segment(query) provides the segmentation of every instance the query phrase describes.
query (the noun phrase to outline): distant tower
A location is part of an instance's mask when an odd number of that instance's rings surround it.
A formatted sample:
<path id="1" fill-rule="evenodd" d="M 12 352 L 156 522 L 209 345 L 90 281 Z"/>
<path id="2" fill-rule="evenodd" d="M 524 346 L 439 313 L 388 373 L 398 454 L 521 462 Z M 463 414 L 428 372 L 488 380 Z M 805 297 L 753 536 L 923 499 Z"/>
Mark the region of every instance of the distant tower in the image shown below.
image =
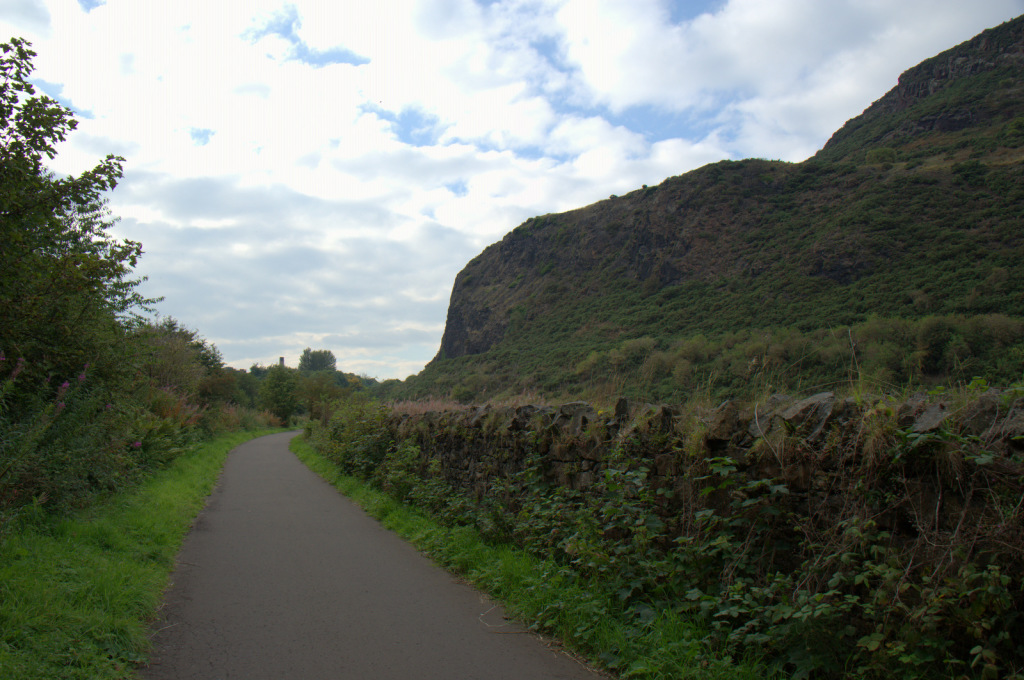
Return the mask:
<path id="1" fill-rule="evenodd" d="M 280 357 L 279 362 L 280 366 L 283 367 L 285 366 L 285 359 L 284 357 Z"/>

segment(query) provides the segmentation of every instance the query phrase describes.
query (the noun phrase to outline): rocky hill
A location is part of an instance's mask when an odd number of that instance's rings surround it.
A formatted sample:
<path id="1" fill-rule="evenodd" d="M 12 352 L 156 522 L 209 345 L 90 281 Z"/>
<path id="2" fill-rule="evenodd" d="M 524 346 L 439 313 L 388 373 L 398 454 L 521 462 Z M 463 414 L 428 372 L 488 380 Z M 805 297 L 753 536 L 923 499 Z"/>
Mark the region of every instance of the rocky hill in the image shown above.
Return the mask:
<path id="1" fill-rule="evenodd" d="M 895 87 L 858 117 L 850 121 L 834 134 L 817 157 L 835 160 L 855 154 L 866 145 L 907 147 L 909 143 L 930 133 L 947 133 L 994 125 L 1020 115 L 1019 102 L 1020 73 L 1024 63 L 1024 21 L 1020 18 L 989 30 L 962 44 L 925 61 L 902 74 Z"/>
<path id="2" fill-rule="evenodd" d="M 1019 379 L 1024 368 L 1024 26 L 1024 16 L 990 30 L 905 72 L 892 90 L 836 132 L 820 152 L 801 164 L 760 160 L 724 161 L 574 211 L 531 218 L 469 262 L 456 279 L 439 354 L 419 375 L 389 389 L 402 397 L 453 392 L 466 400 L 525 390 L 592 397 L 603 391 L 668 400 L 695 389 L 735 392 L 755 384 L 799 389 L 813 382 L 858 377 L 889 383 L 932 382 L 982 376 L 992 380 Z"/>

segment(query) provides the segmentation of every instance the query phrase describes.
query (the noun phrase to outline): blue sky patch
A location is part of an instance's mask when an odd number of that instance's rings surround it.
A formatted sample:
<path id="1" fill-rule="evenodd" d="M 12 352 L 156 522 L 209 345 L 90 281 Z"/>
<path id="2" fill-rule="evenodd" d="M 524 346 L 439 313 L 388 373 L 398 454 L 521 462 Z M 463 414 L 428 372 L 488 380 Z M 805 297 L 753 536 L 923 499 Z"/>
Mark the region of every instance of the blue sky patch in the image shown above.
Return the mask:
<path id="1" fill-rule="evenodd" d="M 460 179 L 454 182 L 447 183 L 443 186 L 458 197 L 462 197 L 468 195 L 468 187 L 466 182 Z"/>
<path id="2" fill-rule="evenodd" d="M 348 64 L 357 66 L 370 63 L 370 60 L 342 47 L 336 47 L 325 50 L 317 50 L 310 47 L 297 35 L 302 23 L 295 5 L 288 5 L 271 19 L 263 28 L 250 31 L 244 34 L 254 42 L 267 35 L 275 35 L 288 41 L 293 46 L 288 60 L 295 60 L 319 68 L 332 64 Z"/>
<path id="3" fill-rule="evenodd" d="M 370 105 L 363 105 L 363 110 L 372 113 L 381 119 L 389 121 L 396 136 L 402 143 L 417 147 L 432 146 L 437 144 L 444 129 L 438 117 L 414 108 L 407 108 L 396 114 L 381 107 Z"/>
<path id="4" fill-rule="evenodd" d="M 106 4 L 106 0 L 78 0 L 78 3 L 84 11 L 85 10 L 87 14 L 94 9 L 105 4 Z"/>
<path id="5" fill-rule="evenodd" d="M 667 111 L 651 106 L 634 106 L 617 114 L 609 111 L 602 111 L 600 115 L 612 125 L 624 127 L 643 136 L 650 143 L 679 138 L 695 141 L 701 140 L 717 127 L 714 121 L 680 112 Z"/>
<path id="6" fill-rule="evenodd" d="M 294 44 L 293 59 L 318 68 L 332 64 L 348 64 L 356 66 L 368 64 L 370 60 L 344 48 L 333 48 L 322 51 L 312 49 L 300 41 Z"/>
<path id="7" fill-rule="evenodd" d="M 690 21 L 705 13 L 714 13 L 718 11 L 726 4 L 726 0 L 673 0 L 668 3 L 670 21 L 674 24 L 682 24 Z"/>
<path id="8" fill-rule="evenodd" d="M 571 70 L 564 60 L 564 52 L 559 41 L 550 36 L 541 36 L 530 41 L 530 45 L 542 56 L 549 62 L 563 72 Z"/>
<path id="9" fill-rule="evenodd" d="M 77 117 L 87 119 L 95 119 L 93 111 L 76 108 L 70 100 L 62 96 L 64 87 L 63 84 L 53 83 L 37 78 L 33 78 L 29 81 L 46 95 L 74 113 Z"/>
<path id="10" fill-rule="evenodd" d="M 215 132 L 214 130 L 210 129 L 190 128 L 189 134 L 194 143 L 198 146 L 204 146 L 208 144 Z"/>

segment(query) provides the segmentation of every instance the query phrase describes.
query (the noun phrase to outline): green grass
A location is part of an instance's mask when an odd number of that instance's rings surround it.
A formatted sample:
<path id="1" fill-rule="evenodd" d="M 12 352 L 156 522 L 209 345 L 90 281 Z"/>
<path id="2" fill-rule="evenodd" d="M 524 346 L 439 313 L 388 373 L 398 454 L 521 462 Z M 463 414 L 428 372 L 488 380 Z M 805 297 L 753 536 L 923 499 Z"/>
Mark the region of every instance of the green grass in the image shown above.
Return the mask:
<path id="1" fill-rule="evenodd" d="M 645 624 L 613 620 L 602 614 L 609 609 L 603 602 L 616 594 L 602 591 L 599 583 L 580 583 L 552 561 L 543 560 L 506 545 L 489 545 L 473 528 L 445 526 L 354 477 L 343 475 L 334 464 L 316 452 L 304 439 L 296 437 L 289 447 L 308 467 L 346 495 L 387 528 L 410 542 L 440 565 L 456 573 L 503 604 L 506 610 L 533 628 L 560 639 L 569 648 L 600 666 L 613 666 L 623 677 L 662 680 L 690 678 L 743 680 L 769 676 L 768 671 L 755 665 L 710 656 L 701 641 L 707 635 L 701 623 L 667 611 Z"/>
<path id="2" fill-rule="evenodd" d="M 116 679 L 133 677 L 136 664 L 145 661 L 150 646 L 148 625 L 157 611 L 180 545 L 214 485 L 229 451 L 241 443 L 271 431 L 226 434 L 185 454 L 135 488 L 66 518 L 27 521 L 0 544 L 0 678 L 21 680 L 88 679 Z"/>

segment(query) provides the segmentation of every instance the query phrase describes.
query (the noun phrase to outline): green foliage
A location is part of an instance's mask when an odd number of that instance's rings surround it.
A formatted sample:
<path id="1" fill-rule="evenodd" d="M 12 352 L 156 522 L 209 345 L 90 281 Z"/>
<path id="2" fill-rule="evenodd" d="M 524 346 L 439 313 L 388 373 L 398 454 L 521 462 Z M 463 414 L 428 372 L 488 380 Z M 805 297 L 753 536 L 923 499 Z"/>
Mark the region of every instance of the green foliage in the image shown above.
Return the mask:
<path id="1" fill-rule="evenodd" d="M 333 402 L 343 398 L 353 390 L 352 386 L 342 387 L 337 384 L 336 377 L 340 375 L 325 370 L 311 373 L 300 374 L 297 379 L 296 391 L 298 397 L 310 418 L 319 420 L 325 424 L 329 420 Z"/>
<path id="2" fill-rule="evenodd" d="M 280 365 L 275 365 L 270 368 L 260 382 L 258 392 L 260 406 L 269 411 L 286 423 L 299 409 L 301 405 L 297 391 L 298 378 L 294 370 Z"/>
<path id="3" fill-rule="evenodd" d="M 300 357 L 298 370 L 304 372 L 327 371 L 335 372 L 336 368 L 336 358 L 330 350 L 313 350 L 307 346 Z"/>
<path id="4" fill-rule="evenodd" d="M 38 385 L 35 391 L 20 386 L 32 379 L 26 363 L 20 360 L 10 372 L 0 377 L 0 520 L 10 521 L 19 508 L 33 502 L 49 502 L 51 507 L 63 509 L 96 493 L 113 488 L 134 476 L 136 467 L 144 453 L 132 438 L 131 421 L 126 416 L 123 403 L 106 403 L 106 392 L 99 378 L 92 376 L 85 369 L 79 376 L 61 382 L 51 397 L 44 398 L 33 395 L 50 393 L 46 385 Z"/>
<path id="5" fill-rule="evenodd" d="M 130 387 L 131 392 L 113 392 L 100 374 L 94 374 L 88 365 L 77 375 L 60 383 L 51 397 L 49 384 L 19 388 L 19 384 L 33 379 L 25 361 L 12 362 L 0 356 L 0 536 L 27 507 L 46 507 L 50 513 L 63 513 L 138 482 L 150 469 L 163 466 L 204 436 L 274 424 L 272 417 L 229 403 L 201 406 L 180 390 L 180 385 L 164 385 L 144 380 Z M 199 364 L 184 363 L 185 372 L 189 375 L 203 367 Z M 13 394 L 21 394 L 15 407 Z M 151 352 L 142 355 L 153 361 Z"/>
<path id="6" fill-rule="evenodd" d="M 234 369 L 230 367 L 224 367 L 224 372 L 232 376 L 235 387 L 231 399 L 232 402 L 241 406 L 252 408 L 256 406 L 258 399 L 258 394 L 259 380 L 250 372 L 243 369 Z"/>
<path id="7" fill-rule="evenodd" d="M 159 322 L 138 324 L 133 330 L 133 335 L 139 350 L 138 356 L 144 374 L 149 383 L 161 389 L 172 391 L 194 399 L 203 391 L 210 393 L 233 393 L 233 384 L 216 388 L 204 382 L 221 373 L 223 363 L 219 350 L 200 336 L 196 331 L 186 328 L 173 318 L 168 317 Z"/>
<path id="8" fill-rule="evenodd" d="M 124 325 L 132 310 L 147 303 L 133 291 L 139 282 L 128 277 L 142 249 L 138 243 L 117 241 L 106 233 L 112 223 L 105 209 L 102 192 L 112 189 L 120 178 L 122 159 L 112 156 L 78 177 L 55 178 L 43 165 L 76 124 L 71 112 L 45 96 L 37 96 L 29 80 L 34 54 L 25 40 L 15 39 L 0 46 L 0 241 L 3 267 L 0 277 L 0 520 L 6 524 L 21 506 L 49 501 L 60 509 L 117 485 L 132 474 L 139 457 L 125 394 L 130 376 L 124 361 L 129 345 Z"/>
<path id="9" fill-rule="evenodd" d="M 365 478 L 371 476 L 386 459 L 392 445 L 392 439 L 385 426 L 389 411 L 385 407 L 361 394 L 356 393 L 344 400 L 335 404 L 329 421 L 325 426 L 312 421 L 307 427 L 314 445 L 346 474 L 354 474 Z M 396 470 L 402 470 L 404 464 L 392 459 L 390 466 Z"/>
<path id="10" fill-rule="evenodd" d="M 961 163 L 953 164 L 952 170 L 958 181 L 968 185 L 982 185 L 989 169 L 985 164 L 978 160 L 969 160 Z"/>
<path id="11" fill-rule="evenodd" d="M 538 390 L 550 398 L 595 399 L 599 401 L 620 396 L 652 401 L 683 402 L 696 390 L 709 389 L 716 398 L 749 398 L 770 387 L 772 391 L 795 393 L 821 385 L 849 387 L 858 383 L 871 384 L 876 391 L 895 389 L 904 384 L 956 384 L 978 374 L 996 385 L 1009 385 L 1024 373 L 1024 318 L 990 313 L 973 315 L 929 315 L 913 319 L 870 316 L 863 322 L 824 330 L 789 327 L 745 328 L 738 321 L 735 329 L 679 336 L 654 336 L 617 340 L 571 332 L 575 319 L 538 318 L 529 332 L 517 333 L 486 355 L 434 362 L 418 377 L 388 387 L 387 398 L 413 397 L 433 393 L 449 394 L 462 403 L 519 394 L 525 389 Z M 545 341 L 543 334 L 550 333 L 558 342 Z M 998 282 L 1001 273 L 986 277 Z M 635 315 L 642 320 L 643 307 Z"/>
<path id="12" fill-rule="evenodd" d="M 399 501 L 404 502 L 408 499 L 415 488 L 421 485 L 421 472 L 420 451 L 416 446 L 408 442 L 403 442 L 396 446 L 389 448 L 382 462 L 375 472 L 375 480 L 382 490 Z"/>
<path id="13" fill-rule="evenodd" d="M 888 147 L 879 147 L 867 151 L 865 158 L 866 162 L 870 164 L 890 164 L 895 162 L 897 157 L 896 151 Z"/>
<path id="14" fill-rule="evenodd" d="M 148 302 L 134 291 L 139 282 L 129 277 L 141 252 L 140 243 L 115 240 L 106 231 L 114 224 L 106 211 L 102 193 L 113 188 L 121 176 L 122 158 L 111 156 L 78 177 L 58 178 L 46 171 L 43 162 L 55 155 L 55 147 L 77 126 L 71 112 L 45 96 L 37 96 L 29 79 L 35 54 L 26 41 L 15 39 L 0 46 L 0 196 L 0 248 L 3 264 L 0 289 L 0 348 L 9 356 L 27 358 L 27 371 L 34 377 L 75 374 L 87 361 L 96 370 L 111 371 L 124 341 L 120 320 Z"/>

